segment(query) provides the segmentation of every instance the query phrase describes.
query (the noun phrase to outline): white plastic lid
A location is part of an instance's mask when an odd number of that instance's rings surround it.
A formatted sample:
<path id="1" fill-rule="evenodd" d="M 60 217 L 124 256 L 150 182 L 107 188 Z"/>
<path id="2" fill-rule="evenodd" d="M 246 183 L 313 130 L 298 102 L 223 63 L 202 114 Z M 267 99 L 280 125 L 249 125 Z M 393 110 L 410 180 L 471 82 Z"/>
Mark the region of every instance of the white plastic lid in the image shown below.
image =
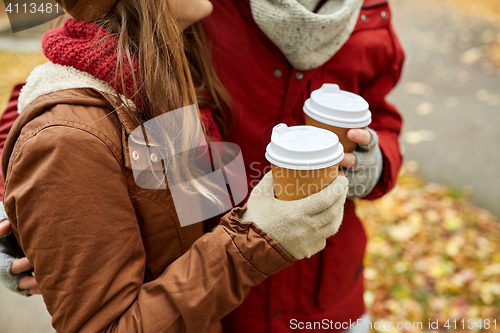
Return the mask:
<path id="1" fill-rule="evenodd" d="M 337 84 L 324 84 L 321 88 L 312 92 L 310 98 L 306 100 L 303 109 L 306 114 L 311 118 L 328 125 L 345 128 L 361 128 L 371 124 L 371 112 L 368 110 L 369 106 L 365 99 L 358 95 L 346 91 L 342 91 Z"/>
<path id="2" fill-rule="evenodd" d="M 320 169 L 335 165 L 343 159 L 344 155 L 343 147 L 335 133 L 327 130 L 310 126 L 297 126 L 289 127 L 285 124 L 281 123 L 274 127 L 272 133 L 271 140 L 266 149 L 266 159 L 271 163 L 277 166 L 289 169 L 300 170 L 313 170 Z"/>

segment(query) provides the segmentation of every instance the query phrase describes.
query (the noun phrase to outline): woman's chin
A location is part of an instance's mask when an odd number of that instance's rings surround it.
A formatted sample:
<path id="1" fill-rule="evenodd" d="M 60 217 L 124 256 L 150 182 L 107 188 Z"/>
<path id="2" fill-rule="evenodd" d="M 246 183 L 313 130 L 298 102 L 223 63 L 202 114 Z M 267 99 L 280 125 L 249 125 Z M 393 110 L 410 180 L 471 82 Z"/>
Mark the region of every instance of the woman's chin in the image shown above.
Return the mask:
<path id="1" fill-rule="evenodd" d="M 200 2 L 200 5 L 198 9 L 200 14 L 200 18 L 197 21 L 201 20 L 207 17 L 212 13 L 213 9 L 213 4 L 208 0 L 204 0 Z"/>
<path id="2" fill-rule="evenodd" d="M 202 0 L 199 4 L 196 9 L 196 13 L 193 14 L 195 15 L 191 15 L 187 18 L 185 18 L 178 20 L 178 24 L 180 29 L 184 30 L 195 23 L 202 20 L 207 17 L 212 13 L 213 9 L 213 4 L 208 0 Z"/>

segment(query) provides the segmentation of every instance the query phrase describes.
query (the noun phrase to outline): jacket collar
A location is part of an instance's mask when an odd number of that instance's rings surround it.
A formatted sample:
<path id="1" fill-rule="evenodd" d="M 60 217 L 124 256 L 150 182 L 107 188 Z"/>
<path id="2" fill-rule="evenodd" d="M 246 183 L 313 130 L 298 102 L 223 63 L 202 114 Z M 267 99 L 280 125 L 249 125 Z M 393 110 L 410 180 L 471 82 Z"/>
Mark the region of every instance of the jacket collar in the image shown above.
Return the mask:
<path id="1" fill-rule="evenodd" d="M 105 82 L 96 78 L 90 74 L 70 66 L 65 66 L 49 62 L 35 68 L 27 79 L 27 83 L 22 89 L 19 97 L 18 112 L 22 115 L 25 109 L 34 107 L 38 110 L 39 104 L 30 105 L 40 97 L 50 95 L 50 99 L 43 99 L 44 103 L 50 103 L 54 97 L 59 95 L 51 95 L 53 93 L 66 90 L 83 89 L 93 90 L 95 92 L 94 97 L 98 99 L 105 100 L 116 112 L 128 135 L 139 125 L 135 122 L 125 106 L 132 110 L 136 109 L 134 102 L 121 95 L 117 95 L 114 89 Z M 78 104 L 86 105 L 88 103 L 95 103 L 95 101 L 88 101 L 77 94 L 71 93 L 62 95 L 71 99 L 71 103 L 75 104 L 75 97 L 78 101 Z M 29 113 L 35 117 L 40 115 L 32 112 Z M 56 104 L 61 103 L 58 97 Z"/>
<path id="2" fill-rule="evenodd" d="M 253 17 L 250 5 L 250 0 L 232 0 L 234 4 L 241 14 L 243 18 L 247 21 L 250 28 L 255 34 L 270 51 L 274 54 L 279 54 L 283 57 L 284 61 L 288 62 L 288 61 L 281 51 L 270 39 L 258 26 L 255 21 Z M 388 0 L 363 0 L 363 8 L 369 8 L 381 5 L 384 5 L 388 3 Z M 318 3 L 320 5 L 327 1 L 322 1 Z"/>

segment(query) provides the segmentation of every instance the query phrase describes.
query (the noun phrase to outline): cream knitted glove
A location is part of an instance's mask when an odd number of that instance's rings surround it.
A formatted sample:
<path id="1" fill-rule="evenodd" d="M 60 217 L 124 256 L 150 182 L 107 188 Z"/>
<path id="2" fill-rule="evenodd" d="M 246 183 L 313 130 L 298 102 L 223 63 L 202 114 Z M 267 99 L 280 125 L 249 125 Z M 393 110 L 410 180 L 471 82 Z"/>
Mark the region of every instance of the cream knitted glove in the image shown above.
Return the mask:
<path id="1" fill-rule="evenodd" d="M 347 197 L 350 199 L 366 197 L 375 187 L 379 180 L 382 173 L 383 165 L 383 157 L 378 142 L 378 137 L 375 131 L 369 128 L 365 128 L 371 135 L 371 141 L 366 145 L 358 145 L 357 149 L 352 152 L 357 158 L 357 164 L 353 167 L 346 168 L 341 167 L 349 181 L 349 189 Z"/>
<path id="2" fill-rule="evenodd" d="M 343 217 L 343 209 L 348 187 L 348 181 L 346 177 L 340 176 L 331 184 L 320 192 L 299 200 L 287 201 L 276 199 L 274 193 L 272 174 L 268 172 L 252 192 L 247 203 L 248 208 L 241 217 L 241 221 L 251 221 L 265 231 L 291 255 L 297 259 L 308 258 L 325 248 L 327 238 L 337 233 Z"/>

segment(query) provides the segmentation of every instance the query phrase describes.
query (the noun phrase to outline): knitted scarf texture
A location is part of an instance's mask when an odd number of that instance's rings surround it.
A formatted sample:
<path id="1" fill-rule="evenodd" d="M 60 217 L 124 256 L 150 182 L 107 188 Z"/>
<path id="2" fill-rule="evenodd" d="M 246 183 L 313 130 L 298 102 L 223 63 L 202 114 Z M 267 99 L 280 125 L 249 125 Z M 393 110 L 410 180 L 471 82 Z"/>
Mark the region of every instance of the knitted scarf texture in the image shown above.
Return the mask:
<path id="1" fill-rule="evenodd" d="M 79 70 L 90 74 L 100 80 L 104 81 L 112 87 L 116 86 L 117 90 L 120 94 L 126 93 L 129 98 L 134 95 L 135 91 L 132 78 L 132 71 L 128 66 L 124 66 L 124 86 L 119 82 L 115 83 L 115 68 L 117 61 L 117 56 L 116 51 L 117 45 L 117 41 L 115 37 L 102 38 L 109 35 L 108 31 L 93 23 L 69 19 L 64 22 L 62 27 L 50 30 L 45 34 L 42 40 L 42 48 L 45 55 L 50 61 L 56 64 L 73 67 Z M 132 58 L 134 69 L 138 67 L 138 59 Z M 124 63 L 128 64 L 127 60 L 124 55 Z"/>
<path id="2" fill-rule="evenodd" d="M 319 67 L 328 61 L 345 43 L 354 29 L 360 12 L 363 0 L 329 0 L 324 3 L 319 10 L 314 12 L 321 0 L 249 0 L 253 18 L 259 27 L 283 53 L 293 67 L 299 70 L 309 70 Z"/>

